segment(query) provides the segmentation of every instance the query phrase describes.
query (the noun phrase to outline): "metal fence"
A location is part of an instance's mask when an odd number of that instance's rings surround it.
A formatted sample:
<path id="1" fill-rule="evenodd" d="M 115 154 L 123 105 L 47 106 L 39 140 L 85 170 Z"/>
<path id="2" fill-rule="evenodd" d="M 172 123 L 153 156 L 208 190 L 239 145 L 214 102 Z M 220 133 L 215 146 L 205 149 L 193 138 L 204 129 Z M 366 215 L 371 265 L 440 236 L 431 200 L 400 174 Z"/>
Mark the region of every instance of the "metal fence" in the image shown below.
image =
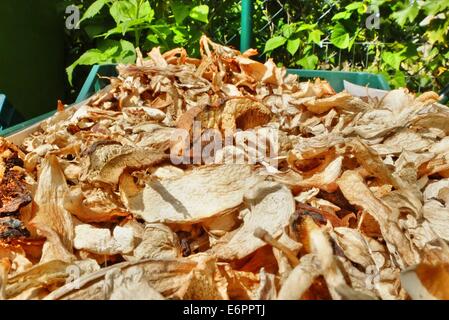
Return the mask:
<path id="1" fill-rule="evenodd" d="M 350 49 L 339 49 L 330 42 L 329 38 L 325 38 L 319 45 L 313 44 L 313 53 L 319 57 L 319 64 L 318 69 L 333 70 L 344 70 L 351 71 L 356 70 L 360 71 L 375 66 L 375 70 L 382 71 L 382 60 L 379 58 L 386 47 L 393 43 L 379 41 L 355 42 Z M 254 10 L 261 10 L 264 18 L 263 25 L 258 20 L 257 26 L 253 27 L 253 35 L 263 36 L 267 40 L 273 36 L 276 31 L 277 24 L 281 18 L 288 22 L 294 22 L 280 0 L 265 0 L 258 3 L 258 7 Z M 335 1 L 323 0 L 324 6 L 323 12 L 317 20 L 317 23 L 331 15 L 335 8 Z M 231 34 L 219 40 L 226 45 L 238 43 L 239 36 L 241 32 L 241 27 L 236 30 L 230 30 Z M 418 74 L 413 75 L 405 74 L 407 83 L 411 81 L 418 85 L 418 93 L 421 89 Z M 309 0 L 297 0 L 298 2 L 304 2 Z M 346 57 L 343 60 L 342 56 Z"/>

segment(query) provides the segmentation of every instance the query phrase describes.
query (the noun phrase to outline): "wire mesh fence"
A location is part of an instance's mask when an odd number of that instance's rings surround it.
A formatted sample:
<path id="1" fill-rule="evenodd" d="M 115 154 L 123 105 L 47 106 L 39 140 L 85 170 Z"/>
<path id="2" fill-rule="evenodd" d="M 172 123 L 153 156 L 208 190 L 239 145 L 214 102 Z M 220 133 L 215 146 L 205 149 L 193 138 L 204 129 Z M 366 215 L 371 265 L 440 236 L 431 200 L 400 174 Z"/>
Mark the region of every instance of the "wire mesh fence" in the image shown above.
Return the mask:
<path id="1" fill-rule="evenodd" d="M 334 70 L 355 71 L 384 72 L 384 62 L 381 58 L 383 52 L 391 47 L 394 43 L 383 41 L 382 30 L 377 32 L 380 36 L 374 41 L 354 41 L 349 48 L 341 49 L 334 45 L 330 40 L 330 33 L 325 34 L 321 42 L 317 44 L 313 43 L 312 53 L 318 57 L 318 62 L 315 69 Z M 278 32 L 281 25 L 284 24 L 295 23 L 301 21 L 301 15 L 291 13 L 292 10 L 300 11 L 301 5 L 311 0 L 297 0 L 295 8 L 290 8 L 284 3 L 278 0 L 261 0 L 259 1 L 253 1 L 253 41 L 252 46 L 258 48 L 262 53 L 264 44 Z M 317 8 L 318 16 L 316 23 L 319 29 L 321 23 L 326 24 L 338 10 L 337 5 L 338 1 L 327 0 L 323 0 L 321 8 Z M 239 36 L 242 30 L 238 23 L 235 28 L 227 29 L 223 26 L 223 31 L 218 39 L 212 34 L 215 39 L 223 44 L 238 47 Z M 419 93 L 422 88 L 420 78 L 420 72 L 404 74 L 406 83 L 416 83 L 414 89 Z M 240 12 L 234 10 L 233 12 L 229 12 L 230 16 L 234 15 L 233 19 L 238 21 Z M 275 52 L 272 56 L 276 61 L 283 61 Z M 297 60 L 301 58 L 302 52 L 298 51 L 296 55 Z M 287 67 L 302 68 L 297 65 L 287 65 Z M 425 43 L 414 43 L 418 48 Z"/>

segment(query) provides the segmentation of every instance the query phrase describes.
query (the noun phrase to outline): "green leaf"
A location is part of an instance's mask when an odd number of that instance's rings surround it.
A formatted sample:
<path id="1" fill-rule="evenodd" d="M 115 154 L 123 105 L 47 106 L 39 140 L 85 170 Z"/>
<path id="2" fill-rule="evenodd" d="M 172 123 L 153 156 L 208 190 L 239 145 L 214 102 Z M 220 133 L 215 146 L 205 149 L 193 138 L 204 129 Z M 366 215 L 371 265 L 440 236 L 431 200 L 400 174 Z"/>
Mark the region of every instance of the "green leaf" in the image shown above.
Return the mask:
<path id="1" fill-rule="evenodd" d="M 200 6 L 193 7 L 190 12 L 190 14 L 189 14 L 191 18 L 201 22 L 208 23 L 209 6 L 207 5 L 198 5 Z"/>
<path id="2" fill-rule="evenodd" d="M 118 25 L 123 22 L 131 20 L 135 17 L 137 13 L 137 9 L 131 2 L 123 0 L 119 1 L 115 1 L 112 5 L 110 9 L 110 13 L 111 15 L 114 19 L 117 25 Z"/>
<path id="3" fill-rule="evenodd" d="M 447 31 L 442 27 L 439 28 L 435 30 L 430 30 L 425 33 L 430 43 L 430 44 L 434 44 L 438 42 L 443 43 L 445 43 L 445 35 Z"/>
<path id="4" fill-rule="evenodd" d="M 178 25 L 182 24 L 185 19 L 189 16 L 190 10 L 190 6 L 185 4 L 180 1 L 171 1 L 171 7 L 175 20 Z"/>
<path id="5" fill-rule="evenodd" d="M 393 53 L 393 52 L 384 51 L 382 54 L 382 61 L 391 67 L 395 70 L 398 70 L 400 67 L 401 62 L 405 59 L 404 58 L 400 52 Z"/>
<path id="6" fill-rule="evenodd" d="M 398 71 L 393 75 L 395 76 L 391 77 L 389 83 L 395 88 L 405 87 L 406 85 L 406 78 L 404 73 L 400 71 Z"/>
<path id="7" fill-rule="evenodd" d="M 298 38 L 296 39 L 289 39 L 287 42 L 287 47 L 286 45 L 287 50 L 292 56 L 296 53 L 299 48 L 300 43 L 300 39 Z"/>
<path id="8" fill-rule="evenodd" d="M 134 46 L 131 42 L 124 40 L 120 40 L 120 50 L 118 56 L 114 57 L 114 61 L 126 64 L 130 64 L 135 62 L 136 60 L 136 54 Z"/>
<path id="9" fill-rule="evenodd" d="M 105 39 L 98 40 L 96 49 L 97 49 L 103 52 L 110 52 L 107 50 L 111 50 L 114 54 L 115 51 L 113 50 L 118 50 L 119 46 L 119 43 L 115 40 Z"/>
<path id="10" fill-rule="evenodd" d="M 356 10 L 360 12 L 358 13 L 362 13 L 360 11 L 363 10 L 365 10 L 365 6 L 363 2 L 353 2 L 345 7 L 346 10 L 349 11 L 354 11 Z M 362 11 L 363 14 L 364 11 Z"/>
<path id="11" fill-rule="evenodd" d="M 282 34 L 285 38 L 289 39 L 291 36 L 295 31 L 295 25 L 291 24 L 286 24 L 282 26 Z"/>
<path id="12" fill-rule="evenodd" d="M 305 69 L 315 69 L 317 65 L 319 60 L 317 56 L 315 55 L 312 55 L 304 57 L 296 62 L 297 64 L 301 66 Z"/>
<path id="13" fill-rule="evenodd" d="M 418 15 L 420 10 L 417 4 L 415 2 L 413 5 L 409 5 L 404 9 L 397 12 L 395 12 L 391 15 L 394 20 L 402 27 L 406 24 L 407 20 L 412 23 L 414 20 Z"/>
<path id="14" fill-rule="evenodd" d="M 70 85 L 72 85 L 73 72 L 75 68 L 79 65 L 93 65 L 102 62 L 104 57 L 104 53 L 101 50 L 97 49 L 91 49 L 87 51 L 82 55 L 71 65 L 67 68 L 66 69 L 67 74 Z"/>
<path id="15" fill-rule="evenodd" d="M 89 19 L 97 15 L 108 1 L 109 0 L 97 0 L 91 4 L 83 15 L 78 24 L 87 19 Z"/>
<path id="16" fill-rule="evenodd" d="M 173 38 L 173 42 L 179 45 L 183 46 L 186 44 L 188 40 L 189 34 L 188 30 L 182 27 L 174 27 L 170 29 L 174 34 Z"/>
<path id="17" fill-rule="evenodd" d="M 264 52 L 262 53 L 266 53 L 272 51 L 277 48 L 283 45 L 284 45 L 287 40 L 285 37 L 281 36 L 275 36 L 267 41 L 265 45 Z"/>
<path id="18" fill-rule="evenodd" d="M 352 12 L 348 11 L 344 11 L 336 14 L 332 17 L 332 21 L 342 20 L 346 20 L 350 18 L 352 14 Z"/>
<path id="19" fill-rule="evenodd" d="M 100 35 L 106 38 L 107 38 L 115 34 L 120 34 L 123 36 L 128 32 L 132 31 L 135 29 L 134 27 L 144 24 L 146 21 L 146 19 L 142 18 L 138 19 L 136 19 L 128 21 L 123 22 L 117 25 L 116 27 L 109 30 L 104 34 Z"/>
<path id="20" fill-rule="evenodd" d="M 342 24 L 338 23 L 332 28 L 331 33 L 330 42 L 340 49 L 345 49 L 349 47 L 350 43 L 350 36 Z"/>
<path id="21" fill-rule="evenodd" d="M 158 37 L 160 39 L 165 41 L 170 34 L 171 32 L 170 26 L 163 24 L 161 25 L 152 25 L 149 27 L 151 31 L 155 33 Z"/>
<path id="22" fill-rule="evenodd" d="M 120 0 L 113 3 L 110 9 L 110 13 L 116 22 L 117 26 L 124 22 L 132 21 L 138 19 L 144 20 L 146 22 L 151 22 L 154 16 L 154 12 L 151 7 L 148 1 L 141 2 L 138 8 L 136 3 L 124 0 Z"/>
<path id="23" fill-rule="evenodd" d="M 449 2 L 446 0 L 433 0 L 429 1 L 425 1 L 423 5 L 424 9 L 428 15 L 436 15 L 445 11 L 449 9 Z"/>
<path id="24" fill-rule="evenodd" d="M 150 22 L 154 17 L 154 10 L 152 9 L 148 0 L 147 0 L 142 3 L 141 4 L 139 8 L 139 13 L 137 18 L 142 18 L 146 19 Z"/>
<path id="25" fill-rule="evenodd" d="M 358 28 L 357 29 L 354 33 L 352 37 L 350 39 L 348 49 L 351 50 L 351 48 L 352 48 L 354 44 L 357 39 L 357 38 L 362 30 L 363 29 Z"/>
<path id="26" fill-rule="evenodd" d="M 301 23 L 297 30 L 297 31 L 312 30 L 316 27 L 316 24 L 313 24 Z"/>
<path id="27" fill-rule="evenodd" d="M 312 42 L 316 44 L 320 44 L 321 40 L 321 36 L 324 34 L 321 30 L 315 29 L 317 30 L 314 30 L 309 33 L 308 42 L 310 43 Z"/>
<path id="28" fill-rule="evenodd" d="M 109 63 L 131 63 L 135 62 L 136 56 L 135 50 L 133 44 L 127 41 L 123 40 L 117 41 L 109 40 L 105 40 L 98 44 L 99 48 L 91 49 L 87 51 L 76 60 L 73 64 L 69 66 L 66 70 L 68 77 L 69 83 L 72 84 L 73 76 L 73 72 L 76 67 L 80 65 L 91 65 Z"/>
<path id="29" fill-rule="evenodd" d="M 157 36 L 158 35 L 152 34 L 148 34 L 146 38 L 146 40 L 147 40 L 152 43 L 157 44 L 155 45 L 159 44 L 159 40 Z"/>

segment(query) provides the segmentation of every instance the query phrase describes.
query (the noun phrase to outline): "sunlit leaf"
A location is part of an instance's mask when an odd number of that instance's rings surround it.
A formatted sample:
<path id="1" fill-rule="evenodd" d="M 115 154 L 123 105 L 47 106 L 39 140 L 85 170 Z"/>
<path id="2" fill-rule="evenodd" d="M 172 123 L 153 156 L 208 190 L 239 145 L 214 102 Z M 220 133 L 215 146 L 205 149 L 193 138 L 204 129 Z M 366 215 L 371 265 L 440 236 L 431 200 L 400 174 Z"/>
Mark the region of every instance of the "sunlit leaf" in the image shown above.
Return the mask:
<path id="1" fill-rule="evenodd" d="M 352 14 L 352 12 L 348 11 L 343 11 L 345 12 L 340 12 L 334 15 L 332 18 L 333 21 L 342 20 L 346 20 L 350 18 Z"/>
<path id="2" fill-rule="evenodd" d="M 272 51 L 277 48 L 283 45 L 284 45 L 287 40 L 285 37 L 281 36 L 275 36 L 267 41 L 265 45 L 264 53 Z"/>
<path id="3" fill-rule="evenodd" d="M 90 5 L 84 14 L 79 22 L 80 23 L 85 20 L 93 17 L 99 13 L 104 6 L 108 1 L 109 0 L 97 0 Z"/>
<path id="4" fill-rule="evenodd" d="M 288 52 L 292 55 L 294 55 L 297 51 L 299 48 L 300 43 L 300 39 L 298 38 L 296 39 L 290 39 L 287 41 L 287 45 L 286 47 Z"/>
<path id="5" fill-rule="evenodd" d="M 345 49 L 349 47 L 350 43 L 350 36 L 342 24 L 338 23 L 332 30 L 330 40 L 332 44 L 341 49 Z"/>
<path id="6" fill-rule="evenodd" d="M 311 55 L 309 56 L 303 57 L 303 58 L 297 61 L 297 64 L 301 66 L 305 69 L 315 69 L 317 64 L 318 64 L 319 59 L 318 58 L 316 55 Z"/>
<path id="7" fill-rule="evenodd" d="M 182 3 L 182 1 L 171 1 L 170 5 L 176 22 L 178 24 L 182 24 L 185 19 L 189 16 L 190 10 L 190 6 L 186 4 Z"/>
<path id="8" fill-rule="evenodd" d="M 209 7 L 206 5 L 198 5 L 200 6 L 193 7 L 190 12 L 190 16 L 191 18 L 201 22 L 208 23 L 208 21 Z"/>
<path id="9" fill-rule="evenodd" d="M 397 53 L 385 51 L 385 52 L 382 53 L 382 61 L 393 68 L 393 69 L 398 70 L 400 67 L 400 65 L 404 58 L 403 57 L 401 54 L 402 53 Z"/>
<path id="10" fill-rule="evenodd" d="M 309 43 L 312 42 L 316 44 L 320 44 L 321 40 L 321 37 L 324 33 L 320 30 L 316 29 L 309 33 L 308 41 Z"/>
<path id="11" fill-rule="evenodd" d="M 413 2 L 413 4 L 408 6 L 402 10 L 399 11 L 392 14 L 393 19 L 402 27 L 403 26 L 408 22 L 406 21 L 413 22 L 418 15 L 420 10 L 417 4 Z"/>
<path id="12" fill-rule="evenodd" d="M 292 24 L 285 24 L 282 28 L 282 34 L 285 38 L 289 39 L 294 32 L 295 30 L 295 26 Z"/>
<path id="13" fill-rule="evenodd" d="M 136 8 L 131 2 L 122 0 L 123 1 L 117 1 L 113 3 L 110 9 L 110 13 L 111 15 L 114 19 L 117 25 L 118 25 L 123 22 L 128 21 L 134 18 L 135 18 L 136 12 Z"/>
<path id="14" fill-rule="evenodd" d="M 439 28 L 435 30 L 430 30 L 425 33 L 430 43 L 433 44 L 438 43 L 436 42 L 444 43 L 446 42 L 445 35 L 448 32 L 442 27 Z"/>

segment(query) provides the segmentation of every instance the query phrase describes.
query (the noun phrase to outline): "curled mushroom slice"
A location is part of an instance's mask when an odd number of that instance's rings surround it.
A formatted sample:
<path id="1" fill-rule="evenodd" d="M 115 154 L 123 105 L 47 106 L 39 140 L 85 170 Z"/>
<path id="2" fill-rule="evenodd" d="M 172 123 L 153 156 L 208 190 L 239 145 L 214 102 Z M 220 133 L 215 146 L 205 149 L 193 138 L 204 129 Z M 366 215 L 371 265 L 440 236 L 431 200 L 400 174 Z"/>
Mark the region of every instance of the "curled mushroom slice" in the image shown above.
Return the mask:
<path id="1" fill-rule="evenodd" d="M 181 257 L 181 249 L 179 245 L 179 241 L 175 233 L 167 226 L 163 224 L 147 224 L 142 235 L 142 240 L 138 246 L 134 250 L 131 255 L 124 256 L 129 261 L 136 261 L 144 259 L 175 259 Z"/>
<path id="2" fill-rule="evenodd" d="M 315 278 L 319 276 L 321 268 L 319 261 L 316 255 L 312 254 L 309 254 L 302 257 L 298 266 L 295 267 L 286 280 L 282 286 L 279 292 L 278 296 L 278 300 L 296 300 L 300 299 L 303 295 L 309 288 L 312 284 Z"/>
<path id="3" fill-rule="evenodd" d="M 66 193 L 64 197 L 64 208 L 83 222 L 99 222 L 110 221 L 120 216 L 126 216 L 128 214 L 121 204 L 119 199 L 110 188 L 106 187 L 99 188 L 93 187 L 83 190 L 81 186 L 72 186 Z"/>
<path id="4" fill-rule="evenodd" d="M 123 109 L 124 114 L 136 120 L 141 122 L 146 120 L 151 121 L 151 120 L 162 121 L 165 117 L 166 116 L 164 112 L 160 110 L 154 108 L 139 106 L 135 106 L 137 107 L 128 107 Z"/>
<path id="5" fill-rule="evenodd" d="M 305 102 L 305 105 L 309 111 L 320 114 L 328 111 L 333 108 L 343 108 L 347 107 L 350 101 L 354 98 L 349 94 L 345 92 L 342 92 L 335 95 L 328 97 L 320 99 L 315 99 L 311 101 Z"/>
<path id="6" fill-rule="evenodd" d="M 404 266 L 414 265 L 419 259 L 419 255 L 415 246 L 400 229 L 393 213 L 392 209 L 379 200 L 374 195 L 366 185 L 362 177 L 357 172 L 348 170 L 343 173 L 341 177 L 336 181 L 346 199 L 353 205 L 360 206 L 376 219 L 379 224 L 382 234 L 387 244 L 388 249 L 396 258 L 399 263 Z"/>
<path id="7" fill-rule="evenodd" d="M 225 104 L 222 115 L 221 126 L 222 130 L 231 130 L 240 129 L 245 130 L 261 126 L 267 123 L 271 120 L 271 111 L 266 106 L 259 102 L 246 98 L 241 97 L 228 100 Z"/>
<path id="8" fill-rule="evenodd" d="M 29 269 L 9 278 L 8 283 L 5 289 L 5 294 L 7 298 L 12 298 L 18 295 L 24 291 L 31 288 L 51 288 L 52 285 L 57 287 L 63 285 L 69 275 L 68 270 L 69 264 L 58 260 L 53 261 L 47 262 L 42 264 L 38 264 Z"/>
<path id="9" fill-rule="evenodd" d="M 108 141 L 91 146 L 87 152 L 89 155 L 89 161 L 85 169 L 85 173 L 80 179 L 94 182 L 96 181 L 111 184 L 117 184 L 121 175 L 125 169 L 139 169 L 153 166 L 167 159 L 170 156 L 157 150 L 145 148 L 134 148 L 130 146 L 123 146 L 118 143 L 112 141 Z"/>

